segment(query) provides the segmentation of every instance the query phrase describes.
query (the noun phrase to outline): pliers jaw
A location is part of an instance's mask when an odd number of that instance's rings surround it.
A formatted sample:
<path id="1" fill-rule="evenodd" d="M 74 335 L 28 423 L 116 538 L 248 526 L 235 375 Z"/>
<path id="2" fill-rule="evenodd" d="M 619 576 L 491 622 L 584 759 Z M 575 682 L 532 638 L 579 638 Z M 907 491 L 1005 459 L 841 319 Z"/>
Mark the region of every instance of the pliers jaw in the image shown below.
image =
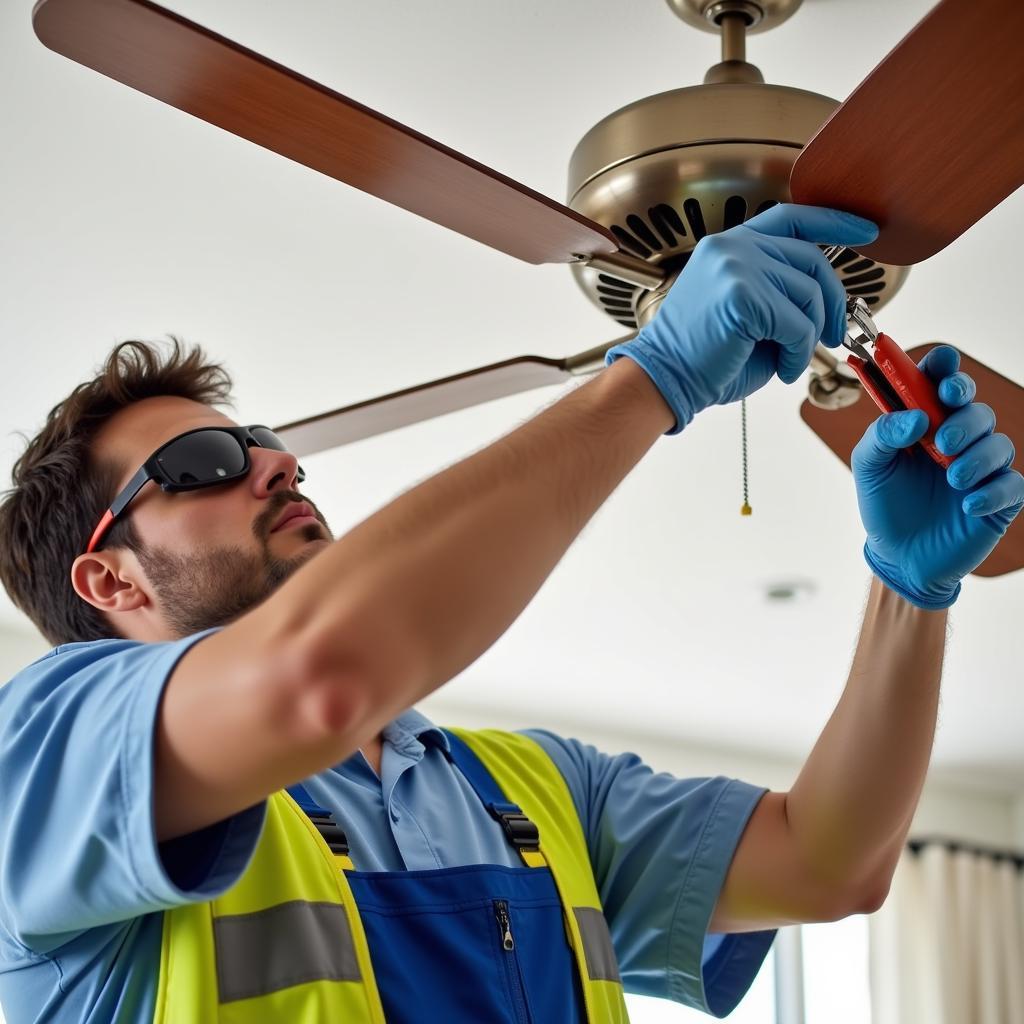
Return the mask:
<path id="1" fill-rule="evenodd" d="M 871 315 L 870 309 L 863 297 L 847 295 L 846 308 L 847 329 L 842 341 L 843 346 L 855 354 L 847 360 L 877 405 L 885 411 L 901 411 L 907 408 L 878 365 L 872 351 L 880 333 Z M 832 244 L 823 250 L 823 254 L 830 262 L 847 247 Z"/>
<path id="2" fill-rule="evenodd" d="M 883 412 L 904 411 L 907 406 L 876 360 L 874 349 L 880 333 L 871 316 L 869 308 L 863 298 L 850 296 L 847 300 L 847 331 L 841 344 L 854 354 L 847 359 L 848 364 L 853 368 L 866 390 Z"/>
<path id="3" fill-rule="evenodd" d="M 864 299 L 858 296 L 847 296 L 847 332 L 841 344 L 853 351 L 862 358 L 874 362 L 873 358 L 864 346 L 874 344 L 880 332 L 874 322 L 867 304 Z"/>

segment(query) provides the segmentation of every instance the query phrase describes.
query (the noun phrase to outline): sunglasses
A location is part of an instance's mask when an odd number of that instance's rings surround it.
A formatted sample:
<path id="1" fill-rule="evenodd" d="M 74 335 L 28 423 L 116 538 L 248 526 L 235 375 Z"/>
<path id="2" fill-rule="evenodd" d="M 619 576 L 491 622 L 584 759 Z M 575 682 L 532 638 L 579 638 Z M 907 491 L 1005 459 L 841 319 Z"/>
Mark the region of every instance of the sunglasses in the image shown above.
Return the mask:
<path id="1" fill-rule="evenodd" d="M 163 490 L 172 492 L 193 490 L 233 481 L 245 477 L 251 468 L 249 445 L 287 452 L 287 447 L 271 429 L 262 425 L 232 427 L 207 427 L 190 430 L 166 442 L 150 456 L 116 497 L 96 528 L 86 551 L 93 552 L 116 519 L 120 516 L 148 480 L 155 480 Z M 296 474 L 299 482 L 306 480 L 304 471 L 300 465 Z"/>

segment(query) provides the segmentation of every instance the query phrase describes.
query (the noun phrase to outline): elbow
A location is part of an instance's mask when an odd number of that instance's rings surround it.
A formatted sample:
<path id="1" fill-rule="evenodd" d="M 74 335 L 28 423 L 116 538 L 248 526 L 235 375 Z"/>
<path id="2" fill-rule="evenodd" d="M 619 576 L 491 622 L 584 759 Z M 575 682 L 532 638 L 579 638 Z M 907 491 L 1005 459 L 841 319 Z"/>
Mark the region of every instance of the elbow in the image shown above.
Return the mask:
<path id="1" fill-rule="evenodd" d="M 335 627 L 327 638 L 308 638 L 296 646 L 293 701 L 306 729 L 322 737 L 366 739 L 389 719 L 413 704 L 418 697 L 410 647 L 378 620 L 372 623 L 352 621 Z"/>
<path id="2" fill-rule="evenodd" d="M 891 877 L 873 879 L 870 884 L 863 887 L 860 894 L 859 907 L 851 912 L 858 914 L 871 914 L 881 909 L 887 899 L 891 885 Z"/>
<path id="3" fill-rule="evenodd" d="M 891 851 L 881 861 L 875 860 L 873 869 L 863 873 L 862 881 L 858 887 L 856 905 L 852 913 L 861 914 L 872 914 L 881 909 L 888 897 L 899 860 L 901 847 Z"/>
<path id="4" fill-rule="evenodd" d="M 888 895 L 891 882 L 891 878 L 875 877 L 864 881 L 860 881 L 845 888 L 830 904 L 827 910 L 827 915 L 818 919 L 824 922 L 834 922 L 850 916 L 876 913 L 883 905 Z"/>
<path id="5" fill-rule="evenodd" d="M 817 879 L 805 895 L 804 904 L 796 914 L 796 918 L 806 923 L 832 923 L 853 915 L 872 914 L 881 908 L 887 898 L 892 878 L 877 875 L 869 878 L 851 879 L 844 883 L 836 879 L 828 882 Z"/>
<path id="6" fill-rule="evenodd" d="M 294 706 L 307 735 L 325 739 L 359 735 L 363 723 L 372 717 L 371 687 L 361 666 L 354 664 L 327 671 L 322 669 L 309 672 L 299 686 Z"/>

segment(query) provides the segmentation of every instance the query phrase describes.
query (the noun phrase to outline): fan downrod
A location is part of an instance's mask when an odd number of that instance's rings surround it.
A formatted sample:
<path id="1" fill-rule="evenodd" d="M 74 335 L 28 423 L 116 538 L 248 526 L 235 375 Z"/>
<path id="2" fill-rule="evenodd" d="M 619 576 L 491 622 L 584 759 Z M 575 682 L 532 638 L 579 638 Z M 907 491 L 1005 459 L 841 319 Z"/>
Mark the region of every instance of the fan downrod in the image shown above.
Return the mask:
<path id="1" fill-rule="evenodd" d="M 746 37 L 748 33 L 763 32 L 785 21 L 799 8 L 803 0 L 667 0 L 669 7 L 686 23 L 706 31 L 720 33 L 721 41 L 721 62 L 711 67 L 704 77 L 704 84 L 764 84 L 764 79 L 759 69 L 746 61 Z"/>

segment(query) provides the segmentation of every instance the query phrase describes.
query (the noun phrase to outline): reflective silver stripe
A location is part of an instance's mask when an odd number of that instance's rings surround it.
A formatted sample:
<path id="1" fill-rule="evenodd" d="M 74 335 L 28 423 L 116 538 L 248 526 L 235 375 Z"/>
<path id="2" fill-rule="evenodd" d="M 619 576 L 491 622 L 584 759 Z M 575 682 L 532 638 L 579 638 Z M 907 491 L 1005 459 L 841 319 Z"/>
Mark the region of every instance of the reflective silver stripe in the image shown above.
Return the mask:
<path id="1" fill-rule="evenodd" d="M 343 906 L 326 902 L 290 901 L 256 913 L 215 917 L 213 923 L 216 962 L 220 1003 L 264 995 L 298 984 L 318 980 L 359 981 L 361 977 L 349 924 Z"/>
<path id="2" fill-rule="evenodd" d="M 588 973 L 592 981 L 604 980 L 622 983 L 607 923 L 601 910 L 587 907 L 574 907 L 574 912 L 582 938 Z"/>

